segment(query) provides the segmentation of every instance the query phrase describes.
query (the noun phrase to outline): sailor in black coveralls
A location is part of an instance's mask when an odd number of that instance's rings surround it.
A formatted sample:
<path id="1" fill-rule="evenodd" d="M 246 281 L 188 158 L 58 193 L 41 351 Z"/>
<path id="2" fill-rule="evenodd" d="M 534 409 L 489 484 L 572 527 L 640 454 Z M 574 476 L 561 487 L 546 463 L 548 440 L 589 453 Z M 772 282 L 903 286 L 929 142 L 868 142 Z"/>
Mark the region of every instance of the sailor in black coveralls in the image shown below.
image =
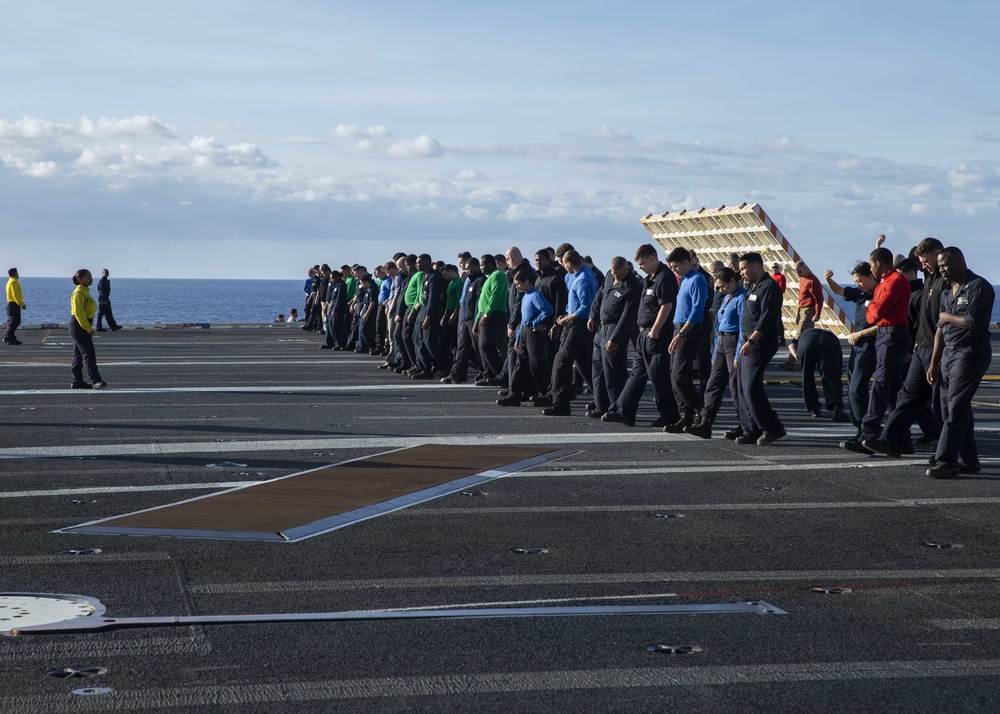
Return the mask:
<path id="1" fill-rule="evenodd" d="M 743 433 L 735 437 L 736 443 L 764 445 L 769 444 L 787 435 L 782 423 L 769 402 L 764 385 L 765 370 L 778 349 L 779 337 L 783 330 L 781 313 L 783 296 L 777 284 L 764 269 L 762 257 L 759 253 L 751 252 L 740 256 L 740 270 L 749 288 L 742 319 L 741 328 L 745 340 L 740 349 L 739 371 L 740 399 L 740 428 Z"/>

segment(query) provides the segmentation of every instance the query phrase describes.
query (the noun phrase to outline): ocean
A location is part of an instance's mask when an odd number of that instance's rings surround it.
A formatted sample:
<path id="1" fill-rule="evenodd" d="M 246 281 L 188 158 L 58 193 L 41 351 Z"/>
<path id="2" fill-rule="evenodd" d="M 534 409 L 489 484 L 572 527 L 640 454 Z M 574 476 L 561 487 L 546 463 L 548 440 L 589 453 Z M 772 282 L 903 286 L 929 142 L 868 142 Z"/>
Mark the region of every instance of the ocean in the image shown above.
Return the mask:
<path id="1" fill-rule="evenodd" d="M 290 307 L 295 307 L 302 317 L 305 295 L 303 291 L 304 280 L 176 279 L 116 278 L 111 275 L 111 298 L 115 320 L 124 325 L 133 324 L 206 322 L 215 323 L 263 323 L 275 321 L 279 313 L 288 316 Z M 70 298 L 74 288 L 70 278 L 43 278 L 21 277 L 20 282 L 27 309 L 21 316 L 25 324 L 52 323 L 67 323 L 70 316 Z M 96 279 L 90 291 L 97 298 Z"/>
<path id="2" fill-rule="evenodd" d="M 112 303 L 116 320 L 123 324 L 178 323 L 264 323 L 274 321 L 279 313 L 288 316 L 290 307 L 296 307 L 301 318 L 304 300 L 303 280 L 174 279 L 118 278 L 112 277 Z M 69 300 L 74 287 L 69 278 L 40 278 L 22 277 L 20 280 L 27 309 L 21 317 L 25 324 L 51 323 L 66 323 L 69 318 Z M 1000 322 L 1000 299 L 994 305 L 991 323 Z M 838 301 L 847 316 L 853 316 L 853 307 Z M 96 299 L 96 284 L 91 289 Z M 1000 286 L 995 286 L 996 293 L 1000 296 Z"/>

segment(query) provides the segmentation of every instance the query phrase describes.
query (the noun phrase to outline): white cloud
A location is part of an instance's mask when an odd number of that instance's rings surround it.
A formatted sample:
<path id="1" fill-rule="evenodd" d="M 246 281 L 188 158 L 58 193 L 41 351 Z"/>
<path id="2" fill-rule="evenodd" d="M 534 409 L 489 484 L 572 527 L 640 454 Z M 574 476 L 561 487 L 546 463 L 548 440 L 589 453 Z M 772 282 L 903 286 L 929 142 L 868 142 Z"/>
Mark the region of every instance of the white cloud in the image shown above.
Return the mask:
<path id="1" fill-rule="evenodd" d="M 770 151 L 784 151 L 795 150 L 804 148 L 804 144 L 800 141 L 787 137 L 781 137 L 770 139 L 762 139 L 755 142 L 754 146 L 758 148 Z"/>
<path id="2" fill-rule="evenodd" d="M 150 116 L 137 115 L 132 117 L 119 120 L 108 118 L 100 118 L 95 122 L 86 117 L 81 118 L 79 129 L 79 134 L 86 137 L 107 138 L 117 138 L 121 137 L 140 138 L 158 137 L 173 138 L 177 135 L 171 127 L 157 118 Z"/>
<path id="3" fill-rule="evenodd" d="M 387 149 L 387 154 L 394 157 L 405 158 L 428 157 L 434 157 L 441 156 L 443 152 L 441 144 L 434 138 L 426 134 L 422 134 L 412 141 L 401 140 L 393 143 Z"/>
<path id="4" fill-rule="evenodd" d="M 603 125 L 588 133 L 588 136 L 604 140 L 613 141 L 635 141 L 636 137 L 632 132 L 622 129 L 613 128 Z"/>
<path id="5" fill-rule="evenodd" d="M 464 205 L 461 210 L 461 214 L 467 218 L 473 220 L 483 220 L 488 218 L 490 214 L 487 209 L 470 205 Z"/>
<path id="6" fill-rule="evenodd" d="M 137 115 L 124 119 L 100 118 L 95 122 L 86 117 L 82 118 L 77 126 L 61 124 L 45 119 L 26 117 L 14 122 L 0 120 L 0 139 L 36 140 L 78 138 L 100 139 L 119 138 L 173 138 L 177 135 L 170 126 L 155 117 Z"/>
<path id="7" fill-rule="evenodd" d="M 933 190 L 933 186 L 929 183 L 922 183 L 907 189 L 905 193 L 907 197 L 915 198 L 927 195 Z"/>
<path id="8" fill-rule="evenodd" d="M 926 214 L 930 212 L 930 206 L 925 203 L 914 203 L 910 205 L 909 209 L 912 213 L 920 215 Z"/>
<path id="9" fill-rule="evenodd" d="M 476 181 L 485 180 L 487 177 L 482 173 L 473 169 L 464 169 L 456 174 L 455 179 L 461 181 Z"/>
<path id="10" fill-rule="evenodd" d="M 388 128 L 382 125 L 372 126 L 365 129 L 361 129 L 356 125 L 350 125 L 340 124 L 332 131 L 332 135 L 336 138 L 346 140 L 350 139 L 375 138 L 383 138 L 393 136 Z"/>

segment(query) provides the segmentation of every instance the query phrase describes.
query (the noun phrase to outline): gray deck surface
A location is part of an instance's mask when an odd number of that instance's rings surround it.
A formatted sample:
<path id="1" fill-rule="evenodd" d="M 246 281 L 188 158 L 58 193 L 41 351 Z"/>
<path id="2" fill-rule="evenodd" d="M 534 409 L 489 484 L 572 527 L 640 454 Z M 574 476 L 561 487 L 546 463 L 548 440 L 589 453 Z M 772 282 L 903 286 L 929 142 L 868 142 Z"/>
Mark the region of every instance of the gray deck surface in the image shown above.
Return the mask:
<path id="1" fill-rule="evenodd" d="M 21 347 L 4 347 L 0 359 L 0 518 L 5 547 L 0 555 L 0 591 L 76 593 L 100 599 L 114 617 L 511 605 L 701 603 L 764 600 L 790 613 L 784 617 L 743 614 L 218 626 L 0 639 L 0 712 L 145 711 L 211 712 L 554 711 L 997 711 L 1000 697 L 1000 381 L 985 381 L 979 393 L 979 442 L 986 470 L 978 476 L 938 482 L 923 476 L 928 446 L 901 461 L 855 456 L 835 447 L 854 427 L 809 418 L 793 383 L 769 387 L 791 437 L 769 447 L 741 446 L 720 438 L 734 417 L 727 403 L 712 441 L 668 435 L 643 425 L 654 417 L 650 394 L 633 429 L 583 417 L 584 396 L 568 418 L 544 418 L 538 408 L 497 408 L 495 389 L 420 383 L 376 369 L 376 357 L 319 351 L 317 338 L 294 329 L 128 330 L 96 336 L 98 355 L 109 390 L 70 391 L 66 331 L 23 330 Z M 294 544 L 52 534 L 54 529 L 152 507 L 395 448 L 444 439 L 453 445 L 521 443 L 577 450 L 572 456 L 486 484 L 476 496 L 453 495 Z M 86 681 L 48 678 L 47 670 L 68 665 L 106 666 L 109 673 Z M 702 651 L 686 657 L 650 653 L 647 645 L 697 645 Z M 107 696 L 73 697 L 69 690 L 88 686 L 113 688 Z M 810 586 L 848 586 L 848 595 L 816 595 Z M 60 550 L 99 547 L 101 554 L 69 557 Z M 547 554 L 518 555 L 513 547 L 543 547 Z M 925 541 L 959 543 L 962 548 L 930 549 Z M 227 460 L 246 467 L 209 468 Z"/>

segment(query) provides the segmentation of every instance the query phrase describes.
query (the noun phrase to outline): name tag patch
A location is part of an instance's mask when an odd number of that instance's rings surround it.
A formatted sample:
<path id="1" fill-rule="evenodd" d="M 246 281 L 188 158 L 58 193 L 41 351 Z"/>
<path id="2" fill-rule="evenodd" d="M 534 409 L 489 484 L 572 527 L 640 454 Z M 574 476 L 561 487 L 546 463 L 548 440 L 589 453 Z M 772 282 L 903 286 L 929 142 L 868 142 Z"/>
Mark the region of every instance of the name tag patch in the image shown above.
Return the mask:
<path id="1" fill-rule="evenodd" d="M 957 305 L 968 305 L 968 298 L 964 297 L 959 297 L 957 300 Z"/>
<path id="2" fill-rule="evenodd" d="M 622 293 L 618 291 L 615 291 L 615 296 L 620 298 L 622 297 Z"/>
<path id="3" fill-rule="evenodd" d="M 748 296 L 748 300 L 753 301 L 757 301 L 758 296 L 756 294 L 752 294 Z"/>
<path id="4" fill-rule="evenodd" d="M 652 288 L 647 288 L 646 293 L 647 296 L 651 296 L 654 295 L 654 289 Z"/>

